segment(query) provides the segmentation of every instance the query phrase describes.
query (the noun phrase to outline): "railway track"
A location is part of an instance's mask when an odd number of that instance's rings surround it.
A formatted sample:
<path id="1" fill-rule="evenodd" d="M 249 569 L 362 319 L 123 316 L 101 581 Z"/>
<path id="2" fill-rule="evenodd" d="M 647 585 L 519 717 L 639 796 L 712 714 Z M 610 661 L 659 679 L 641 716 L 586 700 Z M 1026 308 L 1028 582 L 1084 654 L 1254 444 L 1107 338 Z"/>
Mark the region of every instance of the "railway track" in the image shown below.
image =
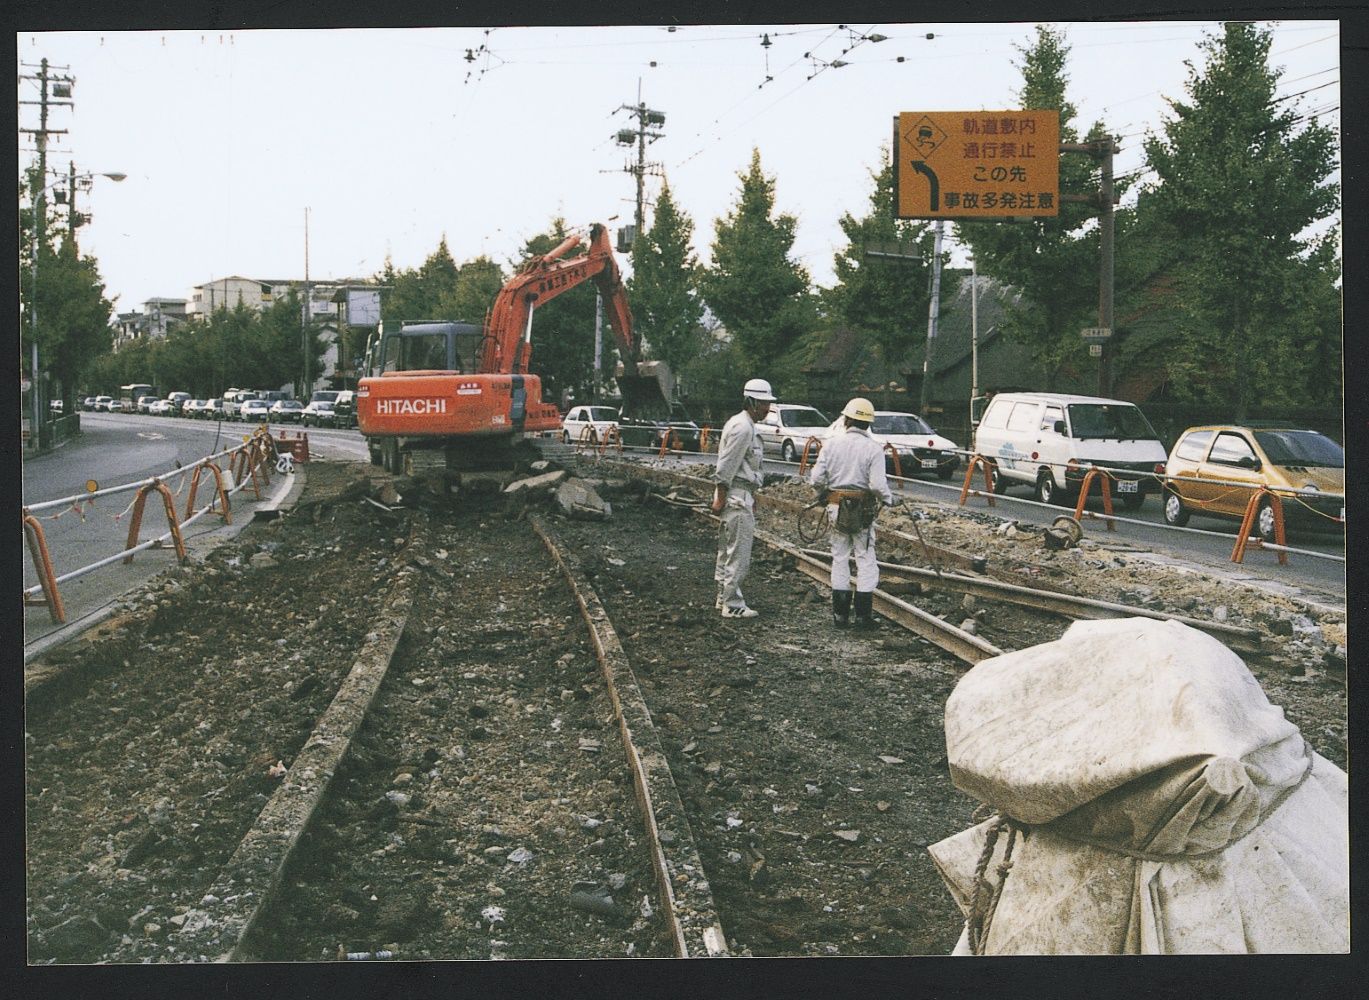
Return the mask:
<path id="1" fill-rule="evenodd" d="M 780 530 L 793 512 L 773 511 L 747 587 L 759 621 L 723 622 L 712 607 L 713 528 L 687 503 L 670 503 L 626 480 L 602 484 L 616 505 L 612 520 L 509 519 L 497 501 L 423 507 L 354 483 L 262 529 L 273 541 L 248 541 L 235 558 L 245 597 L 222 614 L 259 648 L 258 618 L 287 623 L 264 665 L 243 655 L 210 657 L 220 625 L 178 645 L 185 671 L 117 669 L 88 650 L 77 676 L 42 698 L 29 731 L 30 946 L 40 961 L 322 960 L 945 953 L 959 932 L 959 915 L 925 854 L 926 845 L 966 826 L 974 804 L 951 787 L 945 768 L 941 706 L 962 669 L 987 655 L 1056 637 L 1063 605 L 1017 607 L 1009 625 L 957 628 L 990 585 L 949 572 L 925 545 L 935 567 L 888 566 L 890 588 L 923 594 L 915 606 L 888 592 L 875 607 L 893 621 L 874 637 L 832 630 L 826 608 L 825 567 Z M 151 651 L 177 627 L 174 594 L 140 620 L 112 624 L 114 658 Z M 310 605 L 277 567 L 307 562 L 320 549 L 345 559 L 346 585 Z M 127 803 L 115 829 L 81 839 L 61 818 L 102 799 Z M 123 721 L 141 710 L 151 735 L 181 738 L 161 781 Z M 67 913 L 78 898 L 93 901 L 87 922 Z M 91 731 L 69 735 L 72 709 Z M 270 604 L 290 592 L 288 613 Z"/>

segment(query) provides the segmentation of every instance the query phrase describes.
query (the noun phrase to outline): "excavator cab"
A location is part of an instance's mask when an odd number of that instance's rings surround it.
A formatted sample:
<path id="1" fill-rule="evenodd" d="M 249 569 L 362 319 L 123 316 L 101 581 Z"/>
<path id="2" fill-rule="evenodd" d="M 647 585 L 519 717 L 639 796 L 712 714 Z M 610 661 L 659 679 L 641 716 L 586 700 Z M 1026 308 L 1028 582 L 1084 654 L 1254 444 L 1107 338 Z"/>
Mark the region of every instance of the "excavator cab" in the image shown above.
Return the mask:
<path id="1" fill-rule="evenodd" d="M 377 361 L 377 374 L 407 371 L 443 371 L 459 373 L 476 372 L 484 333 L 480 325 L 461 322 L 406 322 L 393 329 L 394 324 L 384 324 Z"/>

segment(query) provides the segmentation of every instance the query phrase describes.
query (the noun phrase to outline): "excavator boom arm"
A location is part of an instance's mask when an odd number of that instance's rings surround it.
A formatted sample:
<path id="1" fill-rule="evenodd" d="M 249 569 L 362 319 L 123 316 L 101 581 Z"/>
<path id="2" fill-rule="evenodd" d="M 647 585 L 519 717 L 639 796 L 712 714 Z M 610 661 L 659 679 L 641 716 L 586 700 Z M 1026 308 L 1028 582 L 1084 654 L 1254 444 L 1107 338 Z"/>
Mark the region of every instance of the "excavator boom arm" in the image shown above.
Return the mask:
<path id="1" fill-rule="evenodd" d="M 581 243 L 579 235 L 571 235 L 549 253 L 531 260 L 501 288 L 488 315 L 480 371 L 525 374 L 531 355 L 531 323 L 534 309 L 587 280 L 593 279 L 600 289 L 625 366 L 637 361 L 637 346 L 633 335 L 632 320 L 618 268 L 608 241 L 608 229 L 596 223 L 591 229 L 591 240 L 587 252 L 570 258 L 563 256 Z"/>

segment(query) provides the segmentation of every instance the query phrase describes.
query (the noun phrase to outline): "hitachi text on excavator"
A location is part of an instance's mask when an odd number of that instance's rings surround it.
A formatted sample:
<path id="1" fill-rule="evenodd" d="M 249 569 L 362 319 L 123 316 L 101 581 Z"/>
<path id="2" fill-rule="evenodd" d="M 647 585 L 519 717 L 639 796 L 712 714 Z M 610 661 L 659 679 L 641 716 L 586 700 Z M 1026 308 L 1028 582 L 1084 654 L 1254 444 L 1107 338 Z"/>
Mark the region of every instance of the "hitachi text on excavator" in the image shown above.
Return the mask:
<path id="1" fill-rule="evenodd" d="M 631 313 L 605 226 L 594 224 L 586 252 L 567 257 L 583 240 L 572 234 L 551 251 L 528 261 L 499 291 L 483 325 L 453 321 L 383 322 L 368 348 L 364 376 L 357 386 L 357 420 L 373 461 L 392 472 L 413 475 L 441 470 L 455 483 L 468 473 L 496 474 L 513 469 L 528 439 L 560 427 L 560 414 L 553 404 L 543 401 L 540 377 L 529 373 L 534 309 L 589 279 L 597 285 L 621 356 L 623 372 L 617 379 L 626 412 L 668 413 L 669 373 L 660 362 L 640 362 L 640 340 L 634 336 Z"/>

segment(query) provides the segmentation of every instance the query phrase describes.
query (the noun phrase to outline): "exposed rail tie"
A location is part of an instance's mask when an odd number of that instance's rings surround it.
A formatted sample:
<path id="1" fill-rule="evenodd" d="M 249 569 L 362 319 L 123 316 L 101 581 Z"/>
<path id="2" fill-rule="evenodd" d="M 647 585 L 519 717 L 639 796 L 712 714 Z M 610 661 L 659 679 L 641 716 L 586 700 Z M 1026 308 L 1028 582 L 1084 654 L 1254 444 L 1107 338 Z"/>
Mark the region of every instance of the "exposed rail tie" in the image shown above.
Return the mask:
<path id="1" fill-rule="evenodd" d="M 251 961 L 243 945 L 280 886 L 283 873 L 301 836 L 312 819 L 386 675 L 407 622 L 411 605 L 410 582 L 413 569 L 403 571 L 364 643 L 351 670 L 260 814 L 199 905 L 187 913 L 177 946 L 192 955 L 203 955 L 216 962 Z"/>
<path id="2" fill-rule="evenodd" d="M 719 957 L 728 955 L 727 944 L 701 860 L 686 818 L 684 807 L 649 712 L 626 655 L 598 595 L 581 570 L 576 558 L 560 544 L 540 516 L 529 515 L 530 523 L 565 576 L 589 630 L 619 726 L 619 732 L 632 773 L 634 788 L 647 830 L 647 837 L 668 927 L 677 957 Z M 663 826 L 674 836 L 668 854 L 659 835 Z"/>

